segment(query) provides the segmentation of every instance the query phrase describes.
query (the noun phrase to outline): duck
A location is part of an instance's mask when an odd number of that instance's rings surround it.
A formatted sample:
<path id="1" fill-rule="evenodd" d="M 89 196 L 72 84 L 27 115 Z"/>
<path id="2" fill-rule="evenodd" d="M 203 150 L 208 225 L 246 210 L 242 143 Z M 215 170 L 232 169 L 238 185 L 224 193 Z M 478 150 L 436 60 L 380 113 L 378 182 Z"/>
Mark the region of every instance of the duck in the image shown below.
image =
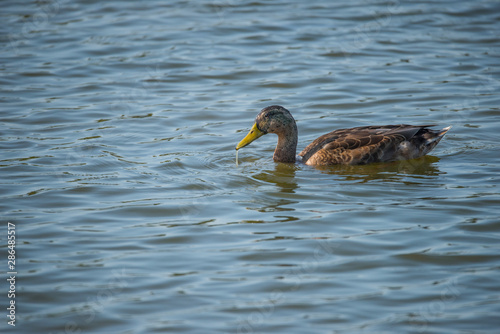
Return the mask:
<path id="1" fill-rule="evenodd" d="M 360 165 L 379 162 L 390 162 L 402 160 L 416 159 L 425 155 L 432 151 L 452 126 L 448 126 L 440 130 L 429 129 L 436 125 L 409 125 L 405 124 L 376 126 L 363 126 L 345 129 L 339 129 L 320 136 L 308 145 L 297 155 L 298 132 L 295 120 L 290 112 L 282 106 L 274 105 L 263 108 L 256 117 L 253 125 L 248 133 L 236 146 L 237 151 L 266 134 L 273 133 L 279 137 L 273 156 L 274 162 L 287 163 L 296 163 L 297 161 L 310 166 L 351 165 Z"/>

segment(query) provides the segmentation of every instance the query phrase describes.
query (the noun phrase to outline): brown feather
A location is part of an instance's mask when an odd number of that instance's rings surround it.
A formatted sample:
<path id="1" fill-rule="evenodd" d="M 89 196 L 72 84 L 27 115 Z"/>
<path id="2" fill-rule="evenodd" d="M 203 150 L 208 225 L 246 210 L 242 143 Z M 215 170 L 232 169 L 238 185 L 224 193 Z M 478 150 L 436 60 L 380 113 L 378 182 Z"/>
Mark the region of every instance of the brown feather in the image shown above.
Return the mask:
<path id="1" fill-rule="evenodd" d="M 318 138 L 310 144 L 298 155 L 302 157 L 302 161 L 308 165 L 357 164 L 365 164 L 375 162 L 409 159 L 425 154 L 421 148 L 426 137 L 436 137 L 436 132 L 427 129 L 430 125 L 417 126 L 401 124 L 402 125 L 370 126 L 359 127 L 348 129 L 342 129 L 333 131 Z M 400 145 L 406 142 L 408 145 Z M 421 132 L 421 137 L 417 135 Z"/>

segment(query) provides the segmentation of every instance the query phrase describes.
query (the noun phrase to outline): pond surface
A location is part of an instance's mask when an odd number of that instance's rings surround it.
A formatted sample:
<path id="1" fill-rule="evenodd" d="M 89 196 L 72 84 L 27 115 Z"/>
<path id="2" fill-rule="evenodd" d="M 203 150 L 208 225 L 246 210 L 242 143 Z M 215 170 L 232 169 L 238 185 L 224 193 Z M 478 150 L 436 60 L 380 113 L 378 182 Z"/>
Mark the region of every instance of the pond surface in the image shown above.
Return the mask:
<path id="1" fill-rule="evenodd" d="M 3 1 L 1 13 L 0 114 L 0 198 L 2 265 L 2 327 L 17 333 L 498 333 L 500 326 L 500 146 L 500 3 L 496 1 L 352 1 L 339 3 L 330 1 L 53 1 L 37 2 Z M 271 159 L 277 136 L 269 135 L 239 151 L 239 166 L 235 162 L 235 145 L 245 136 L 260 109 L 275 103 L 292 111 L 299 128 L 299 151 L 320 135 L 337 128 L 403 123 L 454 126 L 429 156 L 411 161 L 361 166 L 320 168 L 276 163 Z M 16 328 L 7 324 L 7 222 L 16 225 Z"/>

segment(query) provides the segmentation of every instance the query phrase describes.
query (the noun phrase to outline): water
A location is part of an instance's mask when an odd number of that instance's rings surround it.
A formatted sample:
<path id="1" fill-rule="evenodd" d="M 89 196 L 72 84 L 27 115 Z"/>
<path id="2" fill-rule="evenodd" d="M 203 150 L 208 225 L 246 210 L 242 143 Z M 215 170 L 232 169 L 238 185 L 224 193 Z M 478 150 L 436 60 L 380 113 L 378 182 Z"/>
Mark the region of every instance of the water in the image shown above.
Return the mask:
<path id="1" fill-rule="evenodd" d="M 1 328 L 9 332 L 28 333 L 496 333 L 500 325 L 499 255 L 500 223 L 499 169 L 500 73 L 500 4 L 496 1 L 363 2 L 243 1 L 57 1 L 1 3 L 1 180 L 2 310 Z M 454 126 L 430 156 L 413 161 L 363 166 L 321 168 L 273 163 L 272 158 L 276 137 L 268 135 L 240 151 L 237 167 L 234 148 L 247 132 L 260 108 L 279 103 L 292 111 L 299 128 L 299 151 L 318 136 L 337 128 L 366 125 L 409 123 Z M 16 225 L 16 328 L 7 324 L 7 221 Z"/>

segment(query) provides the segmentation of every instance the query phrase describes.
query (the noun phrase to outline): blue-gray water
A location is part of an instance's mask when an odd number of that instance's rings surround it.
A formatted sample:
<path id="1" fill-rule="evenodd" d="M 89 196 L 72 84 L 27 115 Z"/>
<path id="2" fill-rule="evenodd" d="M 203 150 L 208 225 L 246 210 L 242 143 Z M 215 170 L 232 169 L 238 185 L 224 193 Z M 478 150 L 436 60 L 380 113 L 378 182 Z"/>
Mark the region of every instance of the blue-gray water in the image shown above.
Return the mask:
<path id="1" fill-rule="evenodd" d="M 495 333 L 500 325 L 500 153 L 500 3 L 496 1 L 247 1 L 225 0 L 187 1 L 3 1 L 1 5 L 0 102 L 1 317 L 0 328 L 15 333 Z M 413 161 L 352 167 L 317 168 L 274 163 L 271 157 L 277 137 L 270 135 L 239 151 L 239 167 L 235 163 L 235 145 L 246 134 L 260 108 L 277 103 L 291 110 L 298 123 L 300 150 L 318 136 L 337 128 L 366 125 L 410 123 L 453 127 L 429 157 Z M 7 221 L 16 224 L 16 328 L 7 325 Z"/>

